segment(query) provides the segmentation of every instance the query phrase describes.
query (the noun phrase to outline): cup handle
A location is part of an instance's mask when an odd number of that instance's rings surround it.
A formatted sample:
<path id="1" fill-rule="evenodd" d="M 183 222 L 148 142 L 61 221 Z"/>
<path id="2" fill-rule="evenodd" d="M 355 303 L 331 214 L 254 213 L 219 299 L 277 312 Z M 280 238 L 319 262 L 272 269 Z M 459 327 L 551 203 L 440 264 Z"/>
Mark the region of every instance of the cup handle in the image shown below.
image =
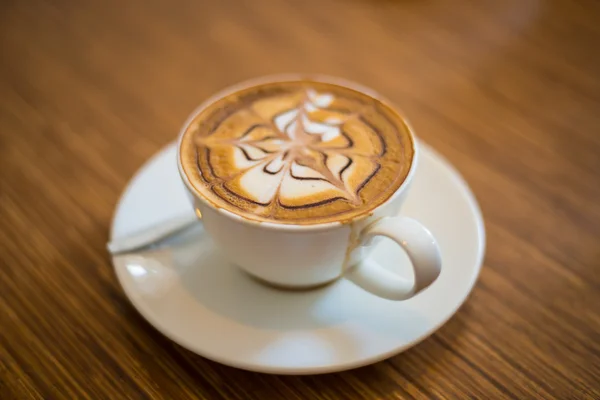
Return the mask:
<path id="1" fill-rule="evenodd" d="M 385 217 L 365 227 L 359 237 L 360 245 L 367 245 L 375 236 L 386 236 L 403 248 L 411 261 L 414 273 L 414 280 L 408 279 L 387 270 L 368 258 L 353 266 L 350 271 L 346 274 L 346 278 L 365 290 L 380 297 L 391 300 L 405 300 L 414 296 L 434 282 L 441 272 L 441 254 L 435 239 L 428 229 L 414 219 L 400 216 L 396 217 Z"/>

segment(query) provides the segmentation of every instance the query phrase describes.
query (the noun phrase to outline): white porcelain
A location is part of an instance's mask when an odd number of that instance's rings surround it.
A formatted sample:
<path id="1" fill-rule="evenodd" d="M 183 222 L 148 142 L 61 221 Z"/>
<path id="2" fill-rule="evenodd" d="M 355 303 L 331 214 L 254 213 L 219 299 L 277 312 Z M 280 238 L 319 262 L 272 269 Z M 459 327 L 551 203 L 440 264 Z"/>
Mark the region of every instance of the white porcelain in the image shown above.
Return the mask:
<path id="1" fill-rule="evenodd" d="M 116 273 L 126 295 L 137 310 L 157 329 L 175 342 L 200 355 L 224 364 L 249 370 L 283 374 L 312 374 L 338 371 L 361 366 L 387 358 L 410 347 L 429 336 L 452 316 L 468 296 L 478 276 L 484 252 L 484 226 L 478 206 L 467 185 L 450 165 L 428 147 L 421 144 L 421 160 L 414 178 L 413 186 L 402 209 L 402 214 L 423 222 L 437 238 L 444 267 L 438 279 L 429 287 L 411 299 L 399 302 L 386 300 L 368 293 L 345 279 L 317 289 L 302 291 L 279 290 L 258 282 L 227 261 L 200 224 L 194 229 L 151 250 L 115 256 L 113 260 Z M 193 211 L 178 177 L 175 146 L 170 145 L 146 164 L 132 180 L 117 206 L 110 239 L 115 240 Z M 369 258 L 399 276 L 410 275 L 411 268 L 406 253 L 384 238 L 376 245 Z"/>
<path id="2" fill-rule="evenodd" d="M 419 155 L 418 144 L 413 136 L 410 142 L 414 147 L 408 175 L 397 190 L 382 204 L 366 213 L 351 220 L 309 225 L 300 225 L 255 221 L 216 206 L 202 196 L 187 177 L 178 154 L 177 161 L 181 178 L 188 189 L 195 208 L 200 211 L 204 227 L 226 258 L 253 276 L 279 287 L 292 288 L 303 288 L 319 286 L 347 276 L 360 287 L 381 297 L 392 300 L 406 300 L 428 287 L 438 277 L 442 267 L 440 252 L 434 237 L 428 229 L 417 220 L 398 216 L 398 212 L 409 192 L 418 163 Z M 408 276 L 396 275 L 380 267 L 368 257 L 377 238 L 382 236 L 389 238 L 405 251 L 411 261 L 412 270 Z M 279 75 L 250 80 L 228 88 L 208 99 L 192 113 L 182 127 L 179 137 L 178 149 L 185 132 L 199 114 L 216 100 L 245 88 L 265 82 L 302 79 L 293 75 Z M 366 93 L 384 103 L 389 102 L 378 94 L 353 82 L 331 77 L 311 77 L 312 80 L 339 84 Z M 406 126 L 410 130 L 409 124 L 405 121 Z"/>

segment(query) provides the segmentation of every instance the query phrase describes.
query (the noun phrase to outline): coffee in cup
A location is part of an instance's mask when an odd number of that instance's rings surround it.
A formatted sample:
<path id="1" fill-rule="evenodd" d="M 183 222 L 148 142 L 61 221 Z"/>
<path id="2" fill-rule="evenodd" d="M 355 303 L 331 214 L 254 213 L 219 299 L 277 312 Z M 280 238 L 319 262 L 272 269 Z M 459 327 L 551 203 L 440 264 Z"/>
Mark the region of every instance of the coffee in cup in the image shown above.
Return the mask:
<path id="1" fill-rule="evenodd" d="M 253 85 L 220 98 L 197 114 L 184 132 L 181 145 L 181 164 L 195 190 L 214 206 L 228 210 L 250 220 L 287 224 L 307 225 L 349 220 L 366 214 L 389 199 L 407 177 L 413 159 L 413 143 L 408 127 L 393 109 L 367 94 L 336 84 L 305 80 L 287 80 Z"/>

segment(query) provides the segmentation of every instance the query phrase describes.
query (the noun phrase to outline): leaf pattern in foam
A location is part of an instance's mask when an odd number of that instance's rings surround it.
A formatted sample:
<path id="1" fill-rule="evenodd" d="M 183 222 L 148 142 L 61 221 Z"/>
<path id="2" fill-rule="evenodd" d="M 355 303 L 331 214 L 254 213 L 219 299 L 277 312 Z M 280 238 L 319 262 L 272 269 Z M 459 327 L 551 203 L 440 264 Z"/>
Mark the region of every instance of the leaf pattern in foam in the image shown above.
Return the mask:
<path id="1" fill-rule="evenodd" d="M 230 192 L 248 201 L 262 205 L 272 204 L 276 198 L 281 206 L 290 207 L 322 203 L 340 198 L 356 203 L 360 201 L 359 192 L 364 183 L 379 167 L 374 158 L 381 152 L 382 146 L 373 130 L 360 119 L 358 115 L 335 108 L 336 100 L 333 95 L 309 90 L 303 92 L 255 101 L 250 108 L 237 111 L 225 120 L 213 134 L 204 139 L 205 145 L 215 150 L 211 155 L 211 164 L 218 176 L 230 180 L 224 183 Z"/>

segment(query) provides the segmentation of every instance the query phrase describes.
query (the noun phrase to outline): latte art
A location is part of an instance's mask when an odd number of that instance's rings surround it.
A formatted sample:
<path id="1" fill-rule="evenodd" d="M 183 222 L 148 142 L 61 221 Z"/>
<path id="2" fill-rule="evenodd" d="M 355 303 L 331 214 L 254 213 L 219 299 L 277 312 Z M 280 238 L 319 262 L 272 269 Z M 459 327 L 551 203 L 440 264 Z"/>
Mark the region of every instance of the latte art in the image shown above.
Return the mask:
<path id="1" fill-rule="evenodd" d="M 215 206 L 224 208 L 250 219 L 275 222 L 308 224 L 348 219 L 366 212 L 385 201 L 400 185 L 406 176 L 412 157 L 412 142 L 405 126 L 398 116 L 381 103 L 366 95 L 344 87 L 316 82 L 297 81 L 268 84 L 246 89 L 219 100 L 200 112 L 184 134 L 181 146 L 182 166 L 194 187 L 201 195 Z"/>

